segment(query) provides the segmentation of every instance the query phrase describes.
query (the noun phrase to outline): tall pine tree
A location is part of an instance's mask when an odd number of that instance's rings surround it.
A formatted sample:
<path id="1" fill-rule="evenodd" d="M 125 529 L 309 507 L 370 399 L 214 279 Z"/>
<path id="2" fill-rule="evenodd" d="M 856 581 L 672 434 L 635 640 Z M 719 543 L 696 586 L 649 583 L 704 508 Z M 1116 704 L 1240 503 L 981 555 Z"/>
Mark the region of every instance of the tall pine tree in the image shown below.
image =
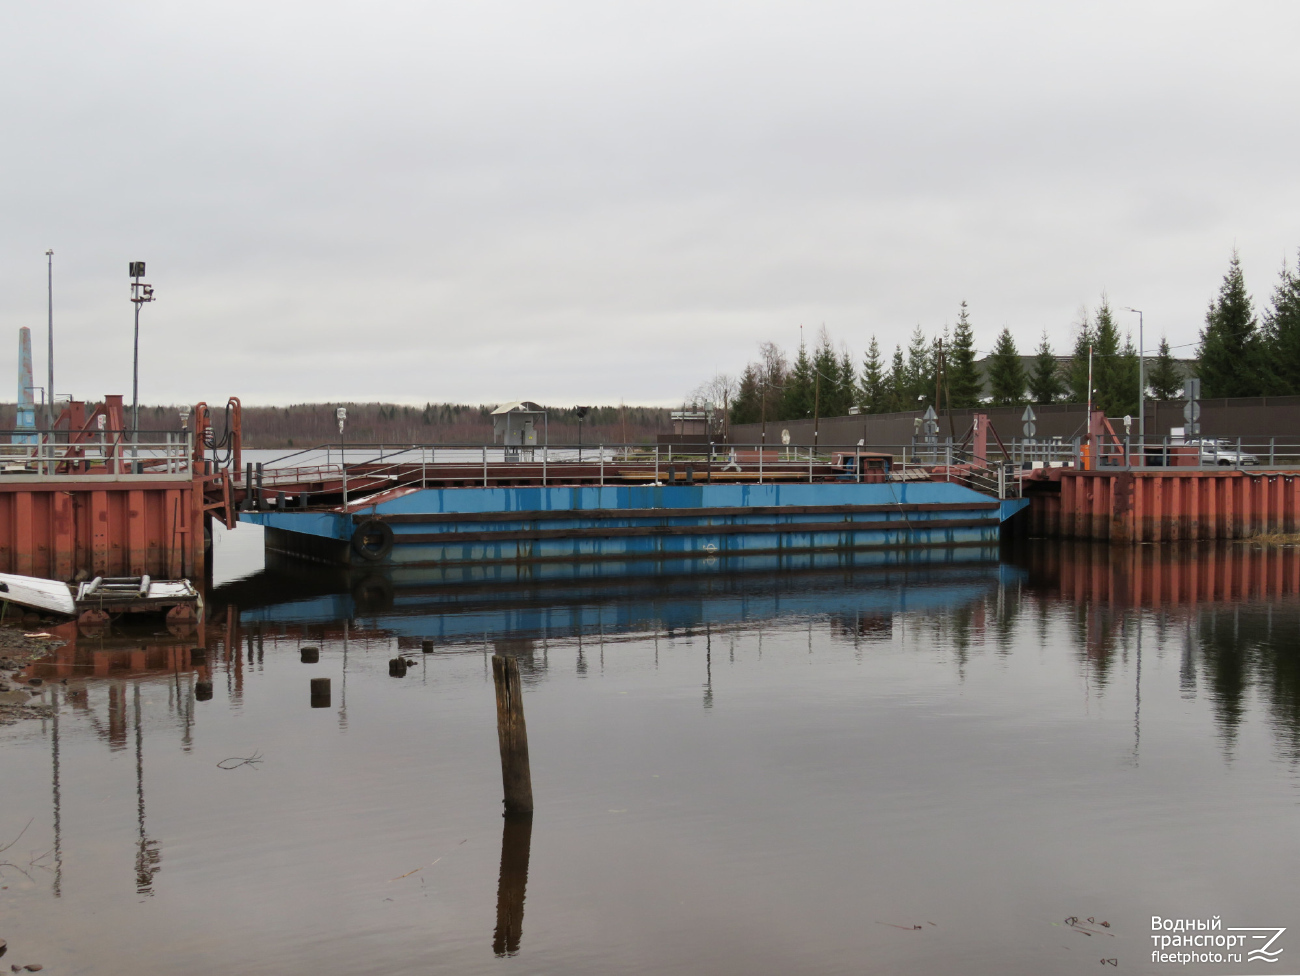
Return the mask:
<path id="1" fill-rule="evenodd" d="M 873 414 L 889 412 L 891 408 L 891 391 L 889 387 L 888 374 L 876 337 L 873 336 L 864 359 L 859 388 L 858 403 L 863 412 Z"/>
<path id="2" fill-rule="evenodd" d="M 730 424 L 758 423 L 761 417 L 761 407 L 762 385 L 761 368 L 759 364 L 751 362 L 744 369 L 741 375 L 738 391 L 730 407 Z"/>
<path id="3" fill-rule="evenodd" d="M 809 354 L 805 343 L 801 342 L 795 361 L 785 380 L 780 402 L 778 419 L 787 420 L 811 418 L 813 411 L 814 386 L 813 360 Z"/>
<path id="4" fill-rule="evenodd" d="M 914 329 L 907 351 L 906 381 L 900 393 L 904 410 L 922 409 L 934 399 L 933 351 L 919 324 Z"/>
<path id="5" fill-rule="evenodd" d="M 1028 379 L 1031 401 L 1035 404 L 1045 405 L 1059 401 L 1065 391 L 1065 385 L 1061 377 L 1057 358 L 1051 346 L 1048 335 L 1045 330 Z"/>
<path id="6" fill-rule="evenodd" d="M 1274 291 L 1272 307 L 1265 315 L 1264 333 L 1271 370 L 1270 394 L 1279 395 L 1300 395 L 1300 259 L 1295 273 L 1291 272 L 1284 264 L 1279 282 Z"/>
<path id="7" fill-rule="evenodd" d="M 1082 307 L 1074 346 L 1066 375 L 1066 381 L 1071 402 L 1084 405 L 1089 400 L 1090 352 L 1094 344 L 1095 338 L 1090 317 L 1086 309 Z"/>
<path id="8" fill-rule="evenodd" d="M 983 381 L 979 369 L 976 365 L 973 330 L 970 323 L 967 302 L 962 300 L 950 348 L 946 350 L 946 368 L 948 379 L 948 391 L 951 397 L 951 405 L 956 408 L 977 407 L 983 394 Z"/>
<path id="9" fill-rule="evenodd" d="M 1156 356 L 1146 362 L 1146 385 L 1152 399 L 1159 401 L 1172 401 L 1182 398 L 1184 383 L 1183 373 L 1170 351 L 1167 337 L 1161 337 Z"/>
<path id="10" fill-rule="evenodd" d="M 857 371 L 847 347 L 842 347 L 838 367 L 838 406 L 839 412 L 835 415 L 840 416 L 848 414 L 850 408 L 856 404 L 858 387 Z"/>
<path id="11" fill-rule="evenodd" d="M 1121 345 L 1119 330 L 1105 295 L 1097 310 L 1093 327 L 1094 349 L 1094 407 L 1103 411 L 1109 417 L 1136 413 L 1138 401 L 1138 365 L 1136 352 L 1130 340 Z"/>
<path id="12" fill-rule="evenodd" d="M 839 362 L 827 330 L 823 327 L 820 331 L 816 350 L 813 358 L 814 378 L 814 408 L 818 417 L 837 416 L 847 414 L 847 404 L 840 405 L 839 376 Z"/>
<path id="13" fill-rule="evenodd" d="M 911 385 L 904 352 L 900 346 L 896 346 L 892 358 L 888 377 L 889 399 L 889 412 L 896 412 L 915 409 L 915 404 L 907 402 L 910 392 Z"/>
<path id="14" fill-rule="evenodd" d="M 1027 380 L 1023 364 L 1009 329 L 1004 328 L 998 338 L 987 362 L 993 405 L 998 406 L 1016 406 L 1024 403 Z"/>
<path id="15" fill-rule="evenodd" d="M 1257 323 L 1246 287 L 1238 253 L 1234 250 L 1229 269 L 1224 278 L 1217 297 L 1209 305 L 1198 351 L 1197 371 L 1201 381 L 1201 394 L 1203 398 L 1260 396 L 1264 384 L 1261 377 L 1262 353 Z"/>

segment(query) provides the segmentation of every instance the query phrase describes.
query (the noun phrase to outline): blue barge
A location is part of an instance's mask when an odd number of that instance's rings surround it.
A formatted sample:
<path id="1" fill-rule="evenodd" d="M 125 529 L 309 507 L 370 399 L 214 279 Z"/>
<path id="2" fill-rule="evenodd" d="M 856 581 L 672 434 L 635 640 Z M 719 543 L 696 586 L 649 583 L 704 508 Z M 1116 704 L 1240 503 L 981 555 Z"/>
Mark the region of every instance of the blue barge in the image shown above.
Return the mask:
<path id="1" fill-rule="evenodd" d="M 987 546 L 998 542 L 1001 523 L 1027 504 L 1020 499 L 1002 501 L 957 484 L 942 482 L 810 483 L 806 484 L 742 484 L 400 488 L 331 510 L 246 511 L 239 518 L 266 527 L 266 548 L 329 563 L 369 566 L 458 566 L 582 560 L 673 559 L 922 547 Z"/>

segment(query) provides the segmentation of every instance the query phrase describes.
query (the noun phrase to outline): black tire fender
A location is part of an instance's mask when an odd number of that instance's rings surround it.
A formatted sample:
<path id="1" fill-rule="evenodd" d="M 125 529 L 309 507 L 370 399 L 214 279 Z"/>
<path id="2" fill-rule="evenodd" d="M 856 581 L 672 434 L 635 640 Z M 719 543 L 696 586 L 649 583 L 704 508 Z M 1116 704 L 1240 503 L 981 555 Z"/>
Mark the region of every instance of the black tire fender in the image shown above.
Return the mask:
<path id="1" fill-rule="evenodd" d="M 364 521 L 357 526 L 351 538 L 351 546 L 354 552 L 365 560 L 373 562 L 381 561 L 389 555 L 394 545 L 394 532 L 388 524 L 380 520 L 371 518 Z"/>

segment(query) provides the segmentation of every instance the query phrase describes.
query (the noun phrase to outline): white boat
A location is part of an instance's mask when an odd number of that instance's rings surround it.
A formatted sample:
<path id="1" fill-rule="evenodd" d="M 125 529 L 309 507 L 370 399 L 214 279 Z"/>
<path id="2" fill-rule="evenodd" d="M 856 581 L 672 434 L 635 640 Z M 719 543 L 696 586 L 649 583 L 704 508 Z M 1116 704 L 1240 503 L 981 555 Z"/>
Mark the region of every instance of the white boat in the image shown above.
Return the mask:
<path id="1" fill-rule="evenodd" d="M 0 600 L 32 609 L 72 616 L 76 614 L 76 607 L 71 590 L 66 584 L 53 580 L 10 574 L 0 574 Z"/>

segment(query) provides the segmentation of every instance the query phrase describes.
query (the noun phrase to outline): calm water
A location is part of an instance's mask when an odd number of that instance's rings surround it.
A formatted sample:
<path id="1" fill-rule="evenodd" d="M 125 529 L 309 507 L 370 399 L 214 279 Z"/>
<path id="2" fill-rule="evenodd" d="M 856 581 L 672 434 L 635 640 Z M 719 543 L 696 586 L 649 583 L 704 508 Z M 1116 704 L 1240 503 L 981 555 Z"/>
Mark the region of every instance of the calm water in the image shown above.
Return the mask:
<path id="1" fill-rule="evenodd" d="M 413 577 L 359 580 L 322 570 L 257 569 L 260 553 L 217 594 L 198 639 L 159 634 L 82 639 L 43 665 L 60 718 L 0 731 L 0 844 L 29 828 L 3 855 L 0 933 L 10 944 L 4 963 L 42 962 L 48 974 L 81 973 L 1094 973 L 1098 971 L 1219 973 L 1300 972 L 1300 599 L 1300 554 L 1234 549 L 1038 549 L 1014 557 L 971 549 L 928 564 L 776 572 L 765 566 L 702 564 L 694 576 L 667 580 L 633 574 L 535 585 L 436 584 Z M 524 680 L 537 811 L 531 822 L 503 822 L 489 654 L 518 655 Z M 1286 927 L 1279 964 L 1152 964 L 1151 917 L 1221 919 L 1225 927 Z M 187 649 L 205 646 L 215 695 L 197 702 Z M 310 708 L 311 677 L 332 678 L 331 707 Z M 389 676 L 388 660 L 401 652 L 417 662 L 402 679 Z M 301 646 L 319 646 L 319 663 L 301 663 Z"/>

